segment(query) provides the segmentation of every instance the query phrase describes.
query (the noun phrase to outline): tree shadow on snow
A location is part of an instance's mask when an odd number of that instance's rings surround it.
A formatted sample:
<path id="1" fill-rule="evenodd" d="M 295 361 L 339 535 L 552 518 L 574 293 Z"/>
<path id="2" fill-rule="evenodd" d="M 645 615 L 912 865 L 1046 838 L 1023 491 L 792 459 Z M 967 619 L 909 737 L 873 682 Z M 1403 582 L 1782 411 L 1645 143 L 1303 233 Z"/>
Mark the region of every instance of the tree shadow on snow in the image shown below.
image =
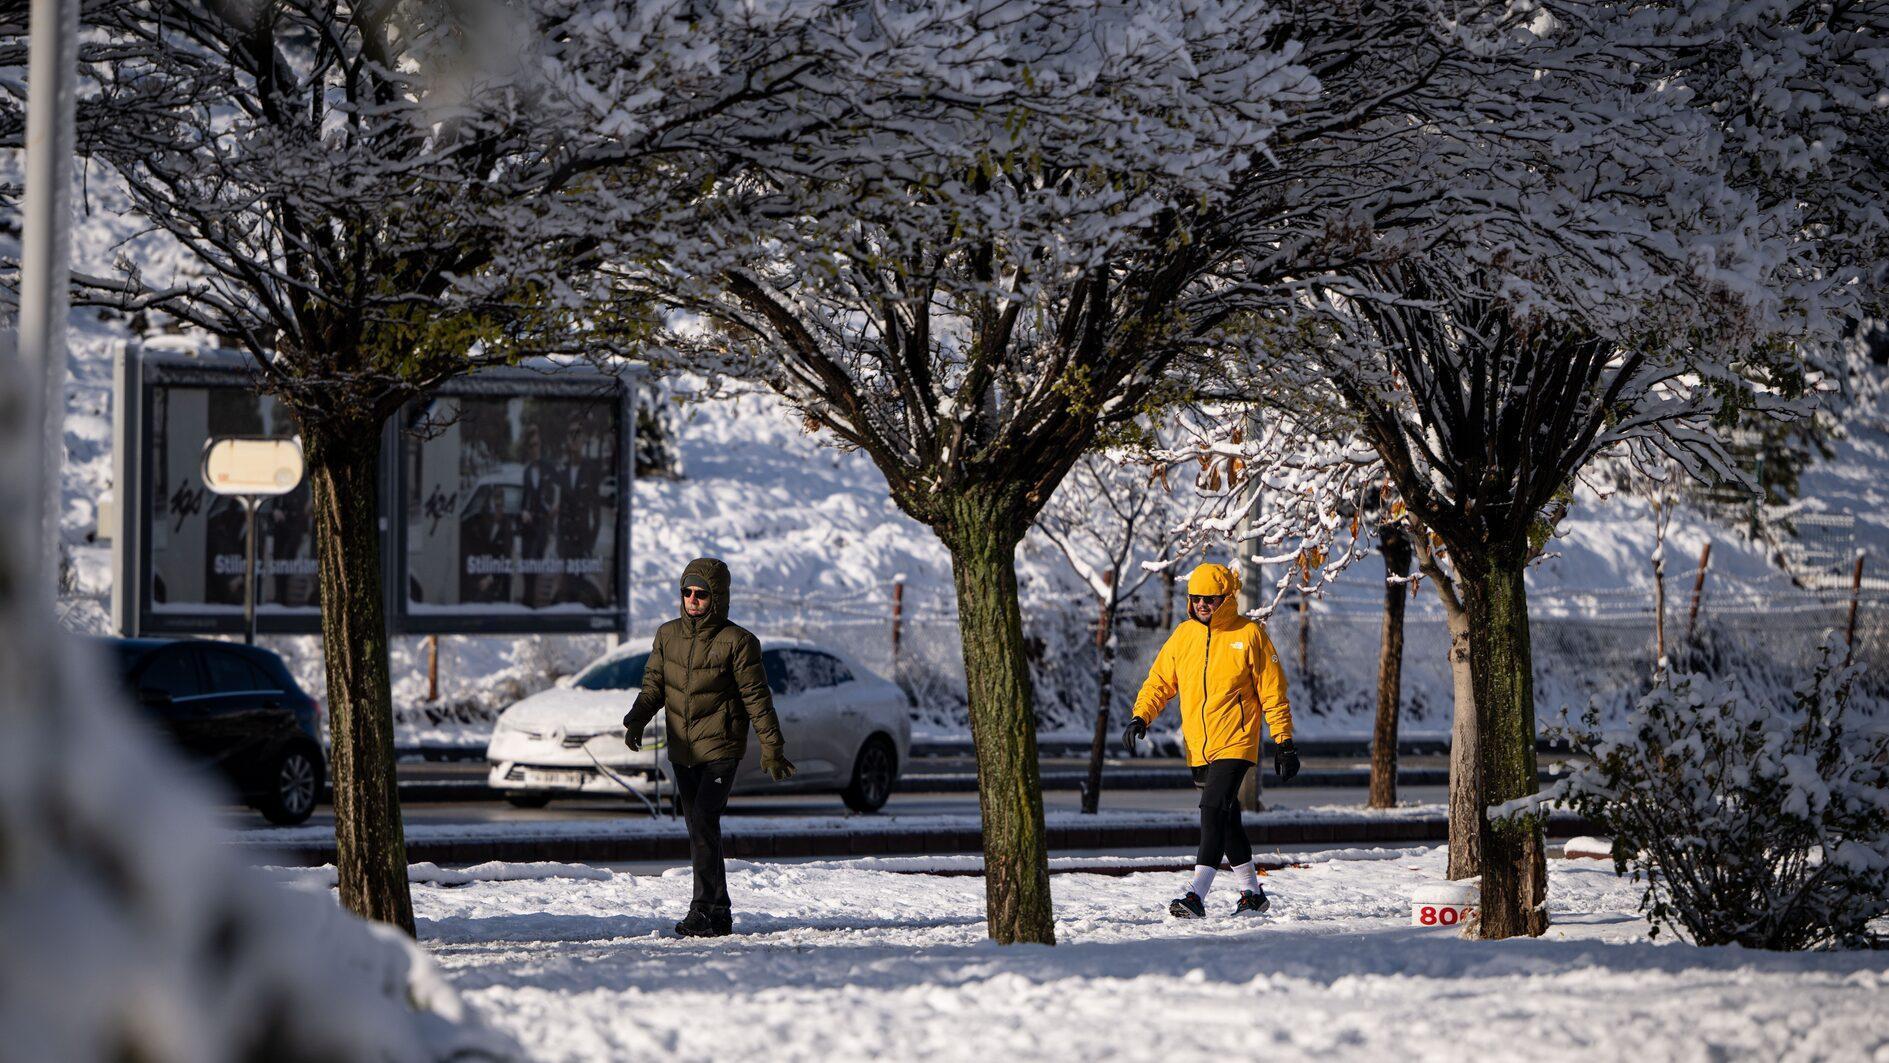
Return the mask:
<path id="1" fill-rule="evenodd" d="M 1484 943 L 1425 928 L 1392 926 L 1357 934 L 1271 923 L 1234 931 L 1204 925 L 1201 933 L 1098 941 L 1076 940 L 1053 948 L 999 945 L 986 941 L 933 944 L 884 933 L 982 927 L 982 918 L 841 920 L 741 915 L 734 937 L 704 941 L 648 937 L 654 931 L 668 934 L 672 919 L 517 916 L 445 921 L 442 951 L 464 959 L 483 951 L 482 945 L 537 941 L 571 943 L 533 954 L 533 963 L 498 962 L 457 970 L 453 979 L 463 990 L 492 985 L 629 990 L 660 984 L 665 990 L 746 994 L 778 989 L 816 991 L 865 986 L 888 991 L 917 986 L 950 986 L 1007 974 L 1045 983 L 1071 978 L 1203 977 L 1209 983 L 1242 984 L 1262 976 L 1282 976 L 1324 986 L 1358 975 L 1448 979 L 1550 977 L 1572 973 L 1789 973 L 1812 969 L 1835 975 L 1889 970 L 1889 954 L 1868 952 L 1793 954 L 1645 942 L 1614 943 L 1539 939 Z M 463 932 L 469 924 L 496 924 L 470 934 Z M 494 948 L 492 952 L 515 955 L 517 948 Z"/>

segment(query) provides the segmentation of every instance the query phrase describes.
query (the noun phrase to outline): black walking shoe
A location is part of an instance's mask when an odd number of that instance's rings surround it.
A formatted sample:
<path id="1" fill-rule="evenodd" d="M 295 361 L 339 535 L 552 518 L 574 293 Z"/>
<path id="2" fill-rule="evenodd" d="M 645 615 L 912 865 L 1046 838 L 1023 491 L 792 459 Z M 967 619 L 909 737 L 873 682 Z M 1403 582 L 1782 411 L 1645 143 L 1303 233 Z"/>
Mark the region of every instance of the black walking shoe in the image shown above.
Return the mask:
<path id="1" fill-rule="evenodd" d="M 1170 915 L 1177 918 L 1203 918 L 1205 914 L 1204 904 L 1199 896 L 1190 890 L 1183 897 L 1175 899 L 1170 903 L 1169 910 Z"/>
<path id="2" fill-rule="evenodd" d="M 1257 886 L 1252 890 L 1243 890 L 1232 914 L 1236 916 L 1265 913 L 1270 908 L 1270 900 L 1265 894 L 1262 887 Z"/>
<path id="3" fill-rule="evenodd" d="M 708 916 L 714 931 L 714 936 L 724 936 L 731 935 L 733 931 L 732 915 L 730 909 L 713 909 Z"/>
<path id="4" fill-rule="evenodd" d="M 714 920 L 705 913 L 692 910 L 682 921 L 675 925 L 675 932 L 682 937 L 715 937 L 727 932 L 719 930 Z"/>

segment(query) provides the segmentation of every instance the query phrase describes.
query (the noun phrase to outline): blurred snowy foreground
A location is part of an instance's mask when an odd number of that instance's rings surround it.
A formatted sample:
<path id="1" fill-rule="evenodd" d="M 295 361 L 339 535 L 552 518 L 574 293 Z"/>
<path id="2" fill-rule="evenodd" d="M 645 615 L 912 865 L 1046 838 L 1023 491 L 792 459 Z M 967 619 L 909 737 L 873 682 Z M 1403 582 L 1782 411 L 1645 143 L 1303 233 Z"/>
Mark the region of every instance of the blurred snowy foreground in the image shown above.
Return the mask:
<path id="1" fill-rule="evenodd" d="M 535 1059 L 1218 1059 L 1665 1058 L 1889 1059 L 1889 952 L 1781 954 L 1650 941 L 1635 908 L 1639 890 L 1601 861 L 1555 861 L 1550 890 L 1557 923 L 1545 939 L 1485 943 L 1462 940 L 1454 931 L 1411 926 L 1411 890 L 1443 879 L 1444 852 L 1423 848 L 1314 854 L 1264 880 L 1275 901 L 1270 917 L 1235 921 L 1229 892 L 1215 889 L 1206 921 L 1174 921 L 1164 914 L 1178 875 L 1056 875 L 1057 947 L 998 947 L 984 940 L 982 878 L 892 873 L 912 860 L 730 865 L 737 936 L 708 941 L 675 938 L 668 929 L 689 904 L 687 869 L 646 877 L 569 865 L 492 865 L 490 874 L 414 876 L 420 937 L 459 996 L 485 1026 L 509 1033 Z M 331 878 L 316 869 L 275 871 L 305 890 L 324 893 Z"/>

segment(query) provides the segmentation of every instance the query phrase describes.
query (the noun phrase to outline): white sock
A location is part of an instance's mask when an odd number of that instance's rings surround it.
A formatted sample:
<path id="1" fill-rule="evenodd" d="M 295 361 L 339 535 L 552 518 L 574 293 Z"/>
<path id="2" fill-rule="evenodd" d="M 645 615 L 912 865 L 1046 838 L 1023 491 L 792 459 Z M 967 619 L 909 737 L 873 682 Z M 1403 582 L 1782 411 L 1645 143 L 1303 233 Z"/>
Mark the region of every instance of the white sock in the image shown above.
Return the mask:
<path id="1" fill-rule="evenodd" d="M 1206 865 L 1196 865 L 1194 875 L 1190 885 L 1190 891 L 1202 899 L 1206 897 L 1211 887 L 1216 874 L 1216 868 Z"/>
<path id="2" fill-rule="evenodd" d="M 1240 889 L 1247 892 L 1257 892 L 1259 887 L 1255 862 L 1249 861 L 1232 867 L 1232 874 Z"/>

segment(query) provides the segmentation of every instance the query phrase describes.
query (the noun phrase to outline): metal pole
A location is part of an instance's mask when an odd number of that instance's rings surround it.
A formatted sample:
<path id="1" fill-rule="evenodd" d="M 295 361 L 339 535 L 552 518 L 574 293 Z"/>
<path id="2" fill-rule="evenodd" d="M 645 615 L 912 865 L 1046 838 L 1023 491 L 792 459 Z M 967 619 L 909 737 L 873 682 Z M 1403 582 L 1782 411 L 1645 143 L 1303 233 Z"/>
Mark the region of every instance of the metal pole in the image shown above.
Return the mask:
<path id="1" fill-rule="evenodd" d="M 256 630 L 256 515 L 262 500 L 255 496 L 242 496 L 241 501 L 245 511 L 246 527 L 246 560 L 244 574 L 244 612 L 245 644 L 254 645 Z"/>
<path id="2" fill-rule="evenodd" d="M 1845 639 L 1846 645 L 1845 666 L 1849 665 L 1852 661 L 1859 602 L 1866 554 L 1860 548 L 1856 554 L 1852 579 L 1852 588 L 1847 617 Z"/>
<path id="3" fill-rule="evenodd" d="M 36 408 L 27 410 L 43 447 L 44 460 L 35 464 L 37 480 L 30 502 L 32 525 L 40 531 L 40 571 L 56 580 L 60 565 L 59 506 L 57 502 L 62 455 L 70 226 L 70 166 L 74 148 L 73 110 L 79 13 L 79 0 L 31 0 L 27 117 L 24 147 L 24 187 L 18 351 L 28 379 L 37 378 Z"/>
<path id="4" fill-rule="evenodd" d="M 905 578 L 901 575 L 894 578 L 892 590 L 891 645 L 893 671 L 894 677 L 898 676 L 902 646 L 903 602 Z"/>
<path id="5" fill-rule="evenodd" d="M 1096 622 L 1095 641 L 1101 658 L 1099 671 L 1098 704 L 1086 779 L 1081 801 L 1081 812 L 1094 815 L 1099 809 L 1099 795 L 1110 712 L 1110 699 L 1113 675 L 1112 630 L 1116 574 L 1113 568 L 1103 575 L 1107 593 Z"/>
<path id="6" fill-rule="evenodd" d="M 1264 483 L 1259 477 L 1255 477 L 1248 481 L 1252 496 L 1239 527 L 1239 541 L 1235 557 L 1244 599 L 1242 603 L 1243 611 L 1250 615 L 1263 607 L 1267 597 L 1264 591 L 1266 576 L 1264 568 L 1258 562 L 1260 544 L 1257 540 L 1258 524 L 1264 510 Z M 1258 762 L 1242 783 L 1237 795 L 1242 809 L 1248 811 L 1264 811 L 1264 727 L 1256 722 L 1262 738 Z M 1242 425 L 1244 439 L 1259 441 L 1264 432 L 1263 416 L 1258 409 L 1248 409 Z"/>

